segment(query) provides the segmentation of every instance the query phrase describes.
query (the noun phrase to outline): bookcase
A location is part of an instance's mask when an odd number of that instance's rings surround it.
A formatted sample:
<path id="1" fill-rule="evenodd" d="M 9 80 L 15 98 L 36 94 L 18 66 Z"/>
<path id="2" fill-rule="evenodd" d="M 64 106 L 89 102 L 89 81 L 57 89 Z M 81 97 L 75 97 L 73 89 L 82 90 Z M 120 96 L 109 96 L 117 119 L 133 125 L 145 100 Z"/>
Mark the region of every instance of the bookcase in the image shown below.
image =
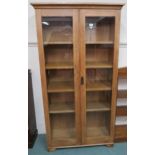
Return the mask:
<path id="1" fill-rule="evenodd" d="M 44 108 L 46 127 L 47 142 L 49 151 L 57 148 L 96 145 L 104 145 L 111 146 L 114 142 L 115 118 L 117 90 L 118 58 L 119 42 L 120 14 L 123 4 L 62 4 L 34 3 L 33 6 L 36 12 L 36 20 L 40 66 L 41 79 Z"/>
<path id="2" fill-rule="evenodd" d="M 118 88 L 117 99 L 116 114 L 115 131 L 115 141 L 118 142 L 127 141 L 127 86 L 126 88 L 127 84 L 127 67 L 123 67 L 125 68 L 119 68 L 118 73 Z"/>

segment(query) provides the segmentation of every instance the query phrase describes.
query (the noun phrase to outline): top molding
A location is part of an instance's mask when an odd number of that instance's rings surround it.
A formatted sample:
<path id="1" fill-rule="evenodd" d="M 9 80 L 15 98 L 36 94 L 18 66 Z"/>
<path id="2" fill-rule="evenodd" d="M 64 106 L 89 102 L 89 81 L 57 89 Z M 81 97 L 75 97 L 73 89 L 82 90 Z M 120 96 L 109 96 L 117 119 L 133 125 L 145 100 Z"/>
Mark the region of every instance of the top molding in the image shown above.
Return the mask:
<path id="1" fill-rule="evenodd" d="M 124 3 L 114 3 L 116 4 L 110 3 L 31 3 L 32 6 L 36 9 L 43 9 L 58 8 L 62 8 L 79 9 L 79 8 L 81 9 L 85 8 L 84 9 L 88 8 L 86 9 L 99 8 L 106 9 L 119 10 L 126 4 Z"/>

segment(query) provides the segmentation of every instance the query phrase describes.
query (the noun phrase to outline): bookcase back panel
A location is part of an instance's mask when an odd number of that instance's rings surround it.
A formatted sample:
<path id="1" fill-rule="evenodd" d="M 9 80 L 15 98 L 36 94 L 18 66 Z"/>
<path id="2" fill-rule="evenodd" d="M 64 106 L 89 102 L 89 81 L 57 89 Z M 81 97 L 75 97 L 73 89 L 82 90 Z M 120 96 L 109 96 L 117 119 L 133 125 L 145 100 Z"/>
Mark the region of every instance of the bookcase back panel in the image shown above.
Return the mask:
<path id="1" fill-rule="evenodd" d="M 54 102 L 58 103 L 59 102 L 63 103 L 68 102 L 66 103 L 71 102 L 75 103 L 74 102 L 74 93 L 68 92 L 66 93 L 55 93 L 49 94 L 49 101 L 50 103 Z"/>
<path id="2" fill-rule="evenodd" d="M 112 70 L 110 69 L 87 69 L 86 74 L 86 79 L 87 83 L 96 82 L 96 81 L 99 82 L 110 82 L 111 84 L 112 78 Z"/>
<path id="3" fill-rule="evenodd" d="M 50 82 L 54 82 L 52 83 L 56 82 L 60 82 L 73 81 L 74 77 L 74 74 L 72 69 L 67 69 L 69 70 L 64 69 L 61 69 L 57 70 L 48 70 L 47 73 L 48 81 Z"/>
<path id="4" fill-rule="evenodd" d="M 108 45 L 108 47 L 105 45 L 100 45 L 96 44 L 94 45 L 86 45 L 86 62 L 99 62 L 108 63 L 112 64 L 113 62 L 113 47 L 109 47 Z"/>
<path id="5" fill-rule="evenodd" d="M 103 102 L 101 101 L 107 102 L 111 104 L 111 91 L 104 91 L 106 92 L 102 91 L 104 92 L 100 91 L 97 91 L 93 92 L 87 92 L 86 96 L 87 94 L 87 103 L 92 102 Z"/>

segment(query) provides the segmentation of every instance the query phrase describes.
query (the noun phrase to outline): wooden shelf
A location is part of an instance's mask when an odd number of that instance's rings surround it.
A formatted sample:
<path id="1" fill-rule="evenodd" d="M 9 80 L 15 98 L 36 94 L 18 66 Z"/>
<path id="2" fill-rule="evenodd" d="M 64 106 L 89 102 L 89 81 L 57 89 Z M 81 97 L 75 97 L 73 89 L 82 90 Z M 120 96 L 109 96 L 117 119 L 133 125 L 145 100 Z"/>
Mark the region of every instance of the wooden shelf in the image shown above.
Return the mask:
<path id="1" fill-rule="evenodd" d="M 95 44 L 106 45 L 113 45 L 115 43 L 112 41 L 92 41 L 94 42 L 87 41 L 86 44 L 93 44 L 91 45 Z"/>
<path id="2" fill-rule="evenodd" d="M 56 41 L 58 42 L 47 42 L 46 40 L 43 44 L 46 46 L 47 45 L 60 45 L 73 44 L 73 42 L 69 41 L 65 42 L 67 41 L 61 42 Z"/>
<path id="3" fill-rule="evenodd" d="M 54 82 L 50 82 L 48 85 L 48 91 L 47 89 L 48 93 L 59 92 L 73 92 L 74 90 L 74 82 L 72 81 L 58 82 L 52 81 Z"/>
<path id="4" fill-rule="evenodd" d="M 73 69 L 74 67 L 73 66 L 73 62 L 54 62 L 52 63 L 46 64 L 46 69 Z"/>
<path id="5" fill-rule="evenodd" d="M 110 111 L 111 110 L 110 105 L 109 103 L 99 102 L 91 102 L 87 103 L 87 110 L 85 111 L 90 112 L 104 111 Z"/>
<path id="6" fill-rule="evenodd" d="M 54 103 L 50 104 L 49 109 L 49 113 L 53 114 L 66 113 L 74 113 L 75 112 L 74 109 L 73 103 L 61 103 L 57 102 L 59 103 Z"/>
<path id="7" fill-rule="evenodd" d="M 89 68 L 87 69 L 92 68 L 111 68 L 114 66 L 110 63 L 100 62 L 86 62 L 86 68 Z"/>
<path id="8" fill-rule="evenodd" d="M 109 82 L 102 82 L 98 81 L 96 82 L 87 82 L 86 90 L 89 91 L 107 91 L 112 90 L 111 85 Z"/>
<path id="9" fill-rule="evenodd" d="M 108 129 L 105 127 L 87 127 L 87 137 L 99 137 L 108 136 L 109 134 Z"/>

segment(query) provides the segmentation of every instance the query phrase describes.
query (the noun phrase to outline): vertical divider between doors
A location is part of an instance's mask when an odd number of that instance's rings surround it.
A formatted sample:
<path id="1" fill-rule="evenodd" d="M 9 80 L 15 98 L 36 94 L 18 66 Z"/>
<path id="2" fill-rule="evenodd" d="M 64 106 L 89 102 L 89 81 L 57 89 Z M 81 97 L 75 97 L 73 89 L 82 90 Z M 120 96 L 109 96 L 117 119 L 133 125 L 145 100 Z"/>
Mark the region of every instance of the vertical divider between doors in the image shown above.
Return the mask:
<path id="1" fill-rule="evenodd" d="M 86 81 L 85 64 L 85 59 L 86 55 L 85 46 L 85 18 L 83 12 L 83 10 L 80 10 L 80 34 L 79 32 L 80 36 L 80 76 L 83 77 L 83 85 L 80 85 L 80 94 L 81 110 L 81 117 L 82 133 L 82 144 L 85 144 L 86 140 Z"/>
<path id="2" fill-rule="evenodd" d="M 73 46 L 74 50 L 73 48 L 74 53 L 73 53 L 74 69 L 74 82 L 75 98 L 75 119 L 76 131 L 77 143 L 80 144 L 81 144 L 81 124 L 80 107 L 80 70 L 79 55 L 80 57 L 79 50 L 80 50 L 79 47 L 79 32 L 78 34 L 79 28 L 79 13 L 78 9 L 74 9 L 73 12 Z"/>

